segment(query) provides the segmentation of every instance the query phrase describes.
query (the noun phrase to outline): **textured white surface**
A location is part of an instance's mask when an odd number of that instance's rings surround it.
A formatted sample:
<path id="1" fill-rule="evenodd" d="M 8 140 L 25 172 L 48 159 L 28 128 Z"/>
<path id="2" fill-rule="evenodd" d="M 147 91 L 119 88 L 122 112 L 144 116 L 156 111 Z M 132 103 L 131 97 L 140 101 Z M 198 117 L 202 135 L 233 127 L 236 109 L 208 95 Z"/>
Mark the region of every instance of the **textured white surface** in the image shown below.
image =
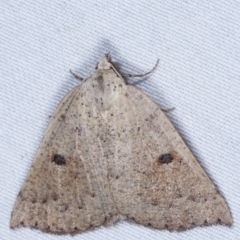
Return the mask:
<path id="1" fill-rule="evenodd" d="M 156 1 L 131 0 L 101 1 L 61 1 L 2 0 L 0 4 L 0 70 L 1 77 L 0 100 L 0 157 L 1 165 L 0 200 L 1 204 L 0 225 L 1 239 L 72 239 L 72 236 L 56 236 L 43 233 L 39 231 L 22 228 L 13 231 L 9 229 L 10 214 L 16 197 L 24 180 L 43 135 L 51 114 L 65 93 L 78 84 L 67 72 L 70 68 L 82 76 L 88 76 L 92 67 L 106 52 L 110 52 L 114 60 L 118 62 L 121 72 L 134 73 L 144 72 L 153 66 L 157 58 L 161 60 L 159 69 L 144 81 L 129 79 L 131 83 L 136 83 L 163 108 L 176 107 L 175 111 L 167 114 L 199 161 L 225 198 L 233 215 L 233 228 L 218 226 L 202 228 L 196 228 L 187 232 L 175 233 L 150 229 L 126 222 L 107 228 L 102 227 L 94 231 L 75 236 L 76 239 L 223 239 L 240 239 L 240 185 L 239 181 L 240 161 L 240 116 L 239 112 L 240 98 L 240 1 Z"/>

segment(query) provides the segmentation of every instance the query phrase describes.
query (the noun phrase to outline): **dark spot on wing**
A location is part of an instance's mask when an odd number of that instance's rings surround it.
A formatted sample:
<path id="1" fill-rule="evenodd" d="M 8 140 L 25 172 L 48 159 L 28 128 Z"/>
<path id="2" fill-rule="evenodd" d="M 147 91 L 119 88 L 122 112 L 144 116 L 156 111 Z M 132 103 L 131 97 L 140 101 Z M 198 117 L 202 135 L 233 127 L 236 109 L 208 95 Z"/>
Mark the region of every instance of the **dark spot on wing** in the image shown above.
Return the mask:
<path id="1" fill-rule="evenodd" d="M 222 220 L 218 218 L 217 223 L 220 224 L 222 223 Z"/>
<path id="2" fill-rule="evenodd" d="M 101 75 L 96 78 L 98 85 L 100 91 L 104 92 L 104 80 L 102 76 Z"/>
<path id="3" fill-rule="evenodd" d="M 56 201 L 58 200 L 58 197 L 56 193 L 52 193 L 52 198 L 55 202 Z"/>
<path id="4" fill-rule="evenodd" d="M 80 127 L 76 127 L 75 131 L 76 131 L 79 136 L 81 136 L 82 128 Z"/>
<path id="5" fill-rule="evenodd" d="M 179 231 L 183 231 L 187 229 L 183 226 L 181 224 L 177 230 Z"/>
<path id="6" fill-rule="evenodd" d="M 62 120 L 65 120 L 66 116 L 64 114 L 60 114 L 62 115 L 60 116 Z"/>
<path id="7" fill-rule="evenodd" d="M 167 164 L 172 162 L 173 158 L 172 154 L 170 153 L 166 153 L 168 154 L 162 154 L 158 159 L 159 162 L 163 164 Z"/>
<path id="8" fill-rule="evenodd" d="M 196 201 L 196 197 L 195 197 L 191 195 L 186 199 L 194 202 Z"/>
<path id="9" fill-rule="evenodd" d="M 66 160 L 65 159 L 62 155 L 56 154 L 53 156 L 53 160 L 52 161 L 56 163 L 58 165 L 62 165 L 66 164 Z"/>
<path id="10" fill-rule="evenodd" d="M 21 199 L 22 195 L 22 193 L 21 190 L 18 194 L 18 198 L 19 196 Z"/>

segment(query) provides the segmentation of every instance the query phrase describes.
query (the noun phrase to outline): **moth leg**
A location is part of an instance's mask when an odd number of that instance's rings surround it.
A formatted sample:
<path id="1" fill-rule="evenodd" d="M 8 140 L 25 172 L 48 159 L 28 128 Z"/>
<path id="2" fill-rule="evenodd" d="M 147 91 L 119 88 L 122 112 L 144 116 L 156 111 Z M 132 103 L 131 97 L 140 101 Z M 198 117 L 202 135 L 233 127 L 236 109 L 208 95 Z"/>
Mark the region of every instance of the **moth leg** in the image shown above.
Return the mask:
<path id="1" fill-rule="evenodd" d="M 71 69 L 68 71 L 77 79 L 81 81 L 85 80 L 84 79 L 83 77 L 79 77 L 77 74 L 73 73 Z"/>
<path id="2" fill-rule="evenodd" d="M 174 108 L 176 107 L 171 107 L 173 108 L 169 108 L 165 109 L 161 108 L 162 111 L 166 113 L 170 112 L 176 109 Z"/>

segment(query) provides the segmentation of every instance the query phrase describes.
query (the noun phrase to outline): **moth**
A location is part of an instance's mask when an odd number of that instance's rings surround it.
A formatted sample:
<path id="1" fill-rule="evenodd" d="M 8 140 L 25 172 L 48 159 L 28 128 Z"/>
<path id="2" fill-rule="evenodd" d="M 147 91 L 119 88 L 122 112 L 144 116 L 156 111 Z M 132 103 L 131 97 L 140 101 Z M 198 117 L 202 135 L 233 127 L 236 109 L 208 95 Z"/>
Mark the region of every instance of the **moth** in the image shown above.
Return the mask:
<path id="1" fill-rule="evenodd" d="M 217 224 L 232 225 L 232 217 L 225 201 L 166 116 L 155 102 L 137 87 L 128 85 L 112 63 L 109 55 L 105 55 L 98 63 L 93 74 L 79 85 L 71 90 L 62 100 L 52 116 L 34 160 L 16 200 L 11 216 L 10 227 L 26 226 L 57 234 L 78 233 L 104 225 L 109 225 L 119 220 L 126 219 L 140 224 L 158 229 L 179 230 L 184 230 L 199 226 Z"/>

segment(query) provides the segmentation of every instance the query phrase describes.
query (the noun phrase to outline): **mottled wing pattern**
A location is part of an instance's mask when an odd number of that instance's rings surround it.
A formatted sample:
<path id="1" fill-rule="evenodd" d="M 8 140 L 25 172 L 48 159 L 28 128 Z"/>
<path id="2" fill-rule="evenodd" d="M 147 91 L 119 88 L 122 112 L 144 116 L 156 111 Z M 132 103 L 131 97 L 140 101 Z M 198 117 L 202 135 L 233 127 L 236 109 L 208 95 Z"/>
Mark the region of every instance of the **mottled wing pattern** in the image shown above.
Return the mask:
<path id="1" fill-rule="evenodd" d="M 117 121 L 119 136 L 118 140 L 117 171 L 116 176 L 118 176 L 116 185 L 114 189 L 114 196 L 118 196 L 117 206 L 121 213 L 137 223 L 161 229 L 178 230 L 188 229 L 197 226 L 215 224 L 221 224 L 232 225 L 232 220 L 230 212 L 224 200 L 188 148 L 171 123 L 159 107 L 145 94 L 140 90 L 135 87 L 127 85 L 126 92 L 121 95 L 117 109 L 122 113 L 121 121 Z"/>
<path id="2" fill-rule="evenodd" d="M 75 88 L 66 95 L 57 108 L 51 119 L 41 144 L 17 199 L 13 209 L 10 225 L 13 228 L 19 225 L 34 227 L 45 231 L 57 233 L 72 233 L 86 230 L 103 224 L 115 215 L 115 208 L 111 200 L 106 171 L 107 171 L 106 161 L 104 161 L 104 151 L 102 151 L 104 139 L 99 139 L 98 133 L 100 127 L 103 132 L 106 127 L 106 123 L 102 121 L 92 103 L 89 103 L 88 89 L 88 84 L 84 84 Z"/>
<path id="3" fill-rule="evenodd" d="M 60 234 L 81 232 L 105 224 L 110 224 L 120 219 L 126 218 L 147 226 L 151 226 L 159 229 L 180 230 L 188 229 L 192 227 L 219 223 L 228 225 L 232 224 L 231 214 L 224 200 L 163 112 L 149 97 L 136 87 L 127 85 L 111 63 L 107 55 L 96 66 L 96 72 L 79 86 L 70 91 L 60 103 L 52 117 L 34 160 L 14 206 L 10 224 L 12 228 L 22 225 L 38 228 L 42 230 Z"/>

